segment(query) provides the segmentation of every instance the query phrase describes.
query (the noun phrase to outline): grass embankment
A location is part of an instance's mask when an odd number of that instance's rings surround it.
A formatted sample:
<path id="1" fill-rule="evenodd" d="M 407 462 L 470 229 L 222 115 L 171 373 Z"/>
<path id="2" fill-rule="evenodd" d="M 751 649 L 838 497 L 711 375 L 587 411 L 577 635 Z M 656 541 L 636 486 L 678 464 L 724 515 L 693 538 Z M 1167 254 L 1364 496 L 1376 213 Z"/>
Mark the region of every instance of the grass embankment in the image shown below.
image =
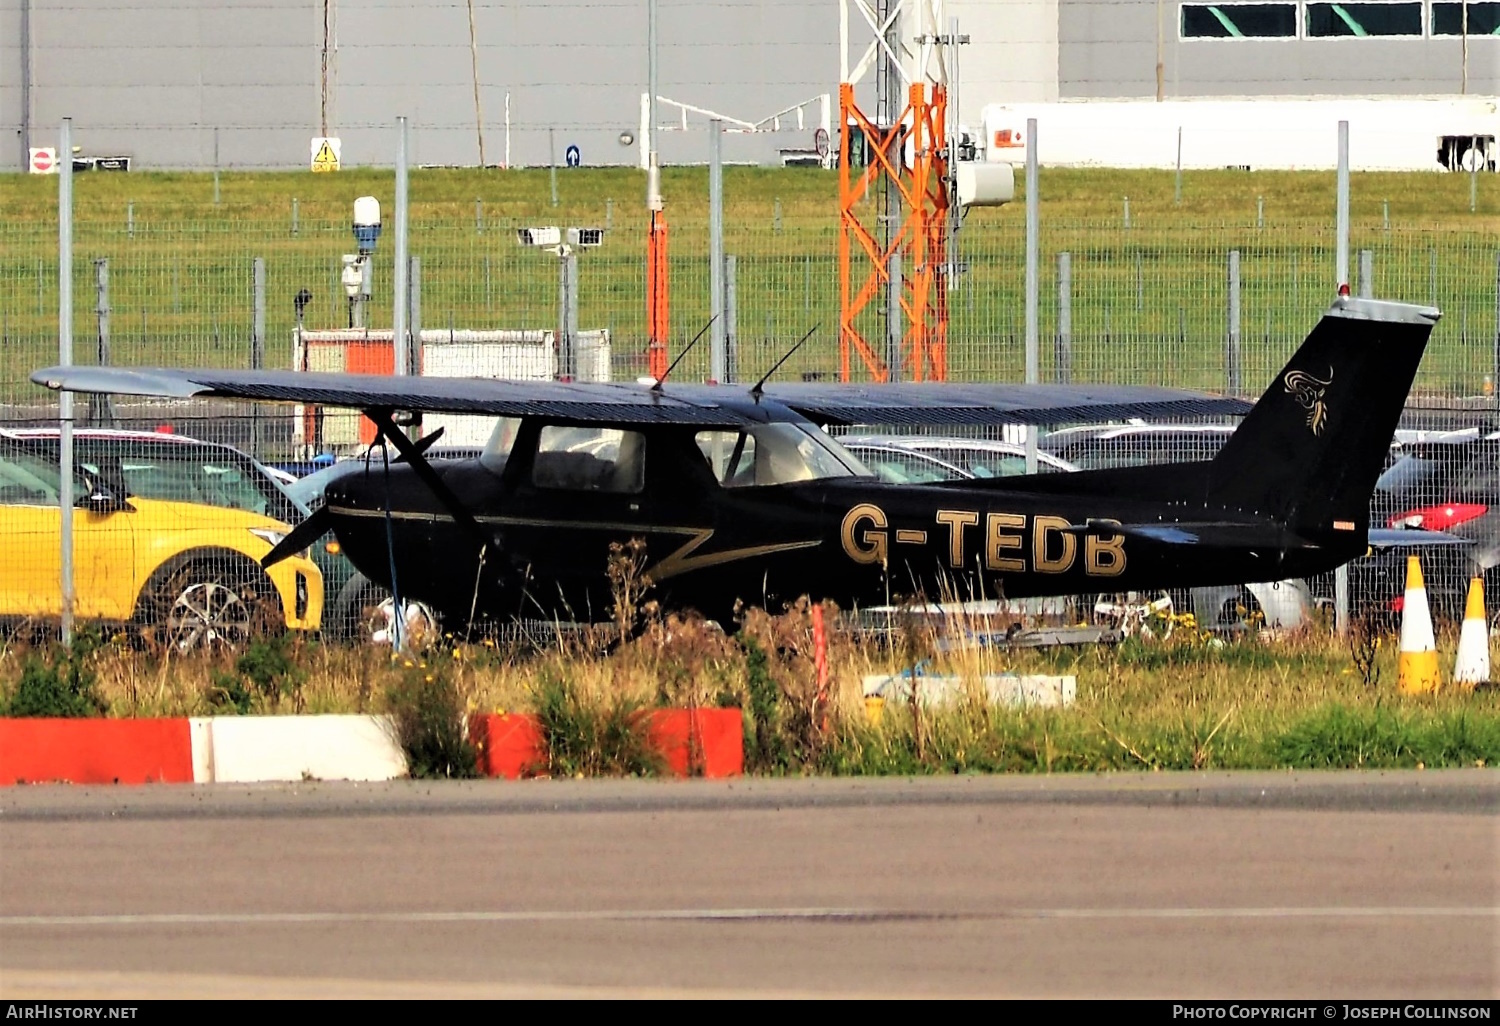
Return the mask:
<path id="1" fill-rule="evenodd" d="M 81 666 L 18 648 L 0 657 L 0 697 L 15 707 L 23 674 L 55 677 L 55 689 L 85 692 L 73 713 L 133 717 L 252 713 L 393 712 L 410 720 L 450 711 L 540 713 L 565 771 L 603 774 L 644 771 L 631 719 L 642 708 L 695 705 L 739 706 L 746 714 L 747 766 L 760 773 L 890 774 L 1195 769 L 1425 767 L 1495 765 L 1500 759 L 1500 691 L 1447 689 L 1430 696 L 1398 696 L 1393 644 L 1377 649 L 1371 673 L 1358 670 L 1347 645 L 1315 632 L 1275 640 L 1253 635 L 1224 643 L 1184 627 L 1165 639 L 1132 639 L 1119 646 L 1023 652 L 968 648 L 942 654 L 932 631 L 913 627 L 891 644 L 831 631 L 827 689 L 819 691 L 809 611 L 804 605 L 776 618 L 753 611 L 733 638 L 692 619 L 653 620 L 632 642 L 615 644 L 612 630 L 550 646 L 471 644 L 445 639 L 406 659 L 375 648 L 337 648 L 296 641 L 263 643 L 238 659 L 159 658 L 118 643 L 84 653 Z M 865 675 L 891 673 L 920 662 L 926 672 L 963 676 L 972 696 L 950 708 L 917 707 L 897 699 L 875 712 L 864 700 L 860 681 Z M 980 678 L 998 672 L 1075 674 L 1078 698 L 1070 708 L 1022 710 L 987 706 L 977 698 Z"/>
<path id="2" fill-rule="evenodd" d="M 1059 253 L 1072 254 L 1074 376 L 1076 380 L 1146 382 L 1224 389 L 1228 253 L 1241 253 L 1241 387 L 1254 393 L 1301 338 L 1332 294 L 1334 185 L 1332 172 L 1187 172 L 1179 205 L 1171 172 L 1046 169 L 1041 176 L 1043 377 L 1052 375 Z M 118 363 L 245 364 L 252 316 L 251 260 L 267 261 L 269 354 L 284 362 L 295 323 L 292 296 L 308 288 L 307 328 L 344 326 L 344 298 L 337 281 L 339 255 L 350 248 L 350 203 L 363 192 L 378 196 L 391 218 L 393 172 L 364 169 L 323 176 L 302 172 L 221 174 L 216 205 L 212 174 L 81 174 L 75 185 L 75 323 L 81 340 L 94 334 L 94 258 L 109 259 L 112 355 Z M 612 330 L 619 376 L 633 374 L 645 340 L 643 177 L 633 168 L 559 170 L 559 204 L 552 206 L 548 171 L 417 170 L 411 177 L 411 252 L 422 259 L 422 319 L 425 327 L 550 328 L 556 321 L 557 277 L 552 260 L 515 244 L 514 227 L 539 224 L 608 225 L 605 244 L 581 257 L 581 326 Z M 1439 305 L 1447 311 L 1423 370 L 1422 387 L 1450 394 L 1473 394 L 1492 365 L 1500 175 L 1480 175 L 1476 211 L 1469 212 L 1469 176 L 1431 173 L 1366 173 L 1353 175 L 1353 250 L 1373 250 L 1376 294 Z M 738 317 L 742 370 L 765 366 L 815 324 L 820 331 L 784 373 L 833 372 L 838 366 L 837 174 L 814 170 L 732 167 L 725 170 L 726 248 L 738 261 Z M 954 379 L 1015 380 L 1023 365 L 1024 204 L 972 212 L 959 247 L 968 271 L 949 295 L 949 372 Z M 56 354 L 56 186 L 48 177 L 1 175 L 0 380 L 30 397 L 24 377 Z M 673 167 L 663 172 L 671 235 L 673 333 L 689 338 L 708 318 L 706 169 Z M 379 249 L 371 326 L 389 327 L 389 238 Z M 685 379 L 707 373 L 707 354 L 694 352 L 678 373 Z M 860 324 L 868 338 L 882 334 L 874 308 Z M 879 210 L 867 203 L 860 218 L 873 229 Z"/>

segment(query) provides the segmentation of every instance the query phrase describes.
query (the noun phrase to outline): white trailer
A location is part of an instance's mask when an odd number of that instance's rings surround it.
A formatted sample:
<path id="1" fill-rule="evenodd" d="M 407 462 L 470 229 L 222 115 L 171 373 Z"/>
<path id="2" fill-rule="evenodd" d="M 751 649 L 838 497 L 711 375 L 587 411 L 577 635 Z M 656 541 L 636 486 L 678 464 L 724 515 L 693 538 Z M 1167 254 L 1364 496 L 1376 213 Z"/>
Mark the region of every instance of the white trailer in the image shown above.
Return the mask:
<path id="1" fill-rule="evenodd" d="M 1349 121 L 1350 168 L 1357 170 L 1495 170 L 1500 130 L 1500 108 L 1495 97 L 1337 98 L 1262 97 L 1226 99 L 1126 100 L 1098 99 L 1022 104 L 987 104 L 983 109 L 985 159 L 991 162 L 1024 163 L 1027 119 L 1038 119 L 1038 162 L 1048 166 L 1213 169 L 1333 169 L 1337 163 L 1337 123 Z"/>

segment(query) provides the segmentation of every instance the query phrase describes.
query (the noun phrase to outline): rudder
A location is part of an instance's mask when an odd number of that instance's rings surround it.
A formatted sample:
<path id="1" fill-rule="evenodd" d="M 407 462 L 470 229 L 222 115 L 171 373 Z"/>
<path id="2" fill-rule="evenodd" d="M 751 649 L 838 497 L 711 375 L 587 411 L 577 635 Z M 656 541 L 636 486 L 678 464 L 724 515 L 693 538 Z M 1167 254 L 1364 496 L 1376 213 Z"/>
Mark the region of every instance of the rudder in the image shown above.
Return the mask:
<path id="1" fill-rule="evenodd" d="M 1210 504 L 1274 517 L 1297 534 L 1310 539 L 1348 539 L 1351 545 L 1363 545 L 1368 527 L 1368 504 L 1430 334 L 1441 313 L 1435 309 L 1396 302 L 1343 298 L 1331 306 L 1210 465 L 1206 499 Z"/>

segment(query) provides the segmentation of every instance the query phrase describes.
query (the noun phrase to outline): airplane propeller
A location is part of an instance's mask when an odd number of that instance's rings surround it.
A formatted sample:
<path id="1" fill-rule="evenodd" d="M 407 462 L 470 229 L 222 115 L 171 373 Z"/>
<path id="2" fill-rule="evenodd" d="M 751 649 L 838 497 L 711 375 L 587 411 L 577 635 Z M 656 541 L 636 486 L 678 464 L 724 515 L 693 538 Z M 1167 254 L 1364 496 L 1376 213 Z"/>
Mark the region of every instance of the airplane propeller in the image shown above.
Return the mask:
<path id="1" fill-rule="evenodd" d="M 443 426 L 414 442 L 409 441 L 389 423 L 389 414 L 381 410 L 374 418 L 383 435 L 393 441 L 399 451 L 398 461 L 412 464 L 420 477 L 455 515 L 456 520 L 469 526 L 484 541 L 483 533 L 468 511 L 463 508 L 451 491 L 441 484 L 423 456 L 444 434 Z M 279 562 L 309 547 L 332 528 L 332 515 L 326 505 L 320 507 L 299 524 L 261 559 L 261 566 L 267 569 Z"/>
<path id="2" fill-rule="evenodd" d="M 418 454 L 425 454 L 443 435 L 445 431 L 444 427 L 440 426 L 436 430 L 412 443 L 412 450 Z M 397 460 L 404 460 L 406 458 L 403 453 Z"/>
<path id="3" fill-rule="evenodd" d="M 283 560 L 309 547 L 332 527 L 331 516 L 326 506 L 320 507 L 300 523 L 266 554 L 260 561 L 263 568 L 268 569 Z"/>

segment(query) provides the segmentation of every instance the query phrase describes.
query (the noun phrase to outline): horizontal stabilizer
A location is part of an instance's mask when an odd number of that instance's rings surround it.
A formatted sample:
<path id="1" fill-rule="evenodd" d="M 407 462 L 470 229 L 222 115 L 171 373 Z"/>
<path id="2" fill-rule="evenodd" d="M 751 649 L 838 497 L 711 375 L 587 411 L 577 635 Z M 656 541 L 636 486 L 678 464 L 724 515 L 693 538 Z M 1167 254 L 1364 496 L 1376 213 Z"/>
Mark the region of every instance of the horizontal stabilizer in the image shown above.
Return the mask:
<path id="1" fill-rule="evenodd" d="M 1120 524 L 1107 521 L 1092 521 L 1086 524 L 1068 527 L 1068 533 L 1103 537 L 1121 535 L 1167 545 L 1235 549 L 1263 547 L 1280 551 L 1313 547 L 1310 541 L 1266 523 L 1251 523 L 1231 521 L 1164 522 L 1136 524 Z"/>
<path id="2" fill-rule="evenodd" d="M 1393 529 L 1383 528 L 1369 530 L 1369 546 L 1376 549 L 1463 546 L 1470 546 L 1474 541 L 1443 532 L 1407 528 Z"/>

